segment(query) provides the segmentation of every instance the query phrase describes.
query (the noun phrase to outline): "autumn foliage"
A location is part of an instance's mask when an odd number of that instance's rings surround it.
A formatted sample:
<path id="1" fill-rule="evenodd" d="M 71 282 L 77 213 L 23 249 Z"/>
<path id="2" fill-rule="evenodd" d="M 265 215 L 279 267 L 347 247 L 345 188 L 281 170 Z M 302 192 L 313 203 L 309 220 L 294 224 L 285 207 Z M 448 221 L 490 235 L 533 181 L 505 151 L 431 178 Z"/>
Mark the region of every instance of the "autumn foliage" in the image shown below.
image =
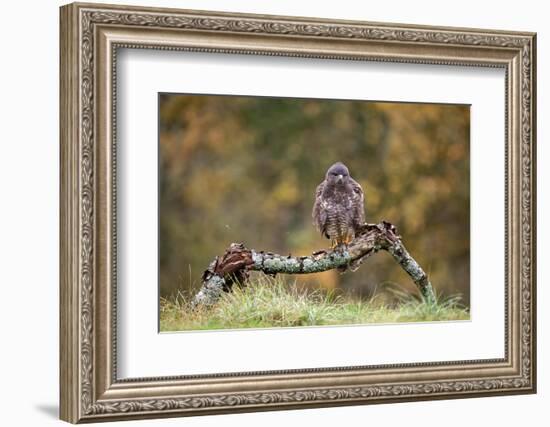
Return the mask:
<path id="1" fill-rule="evenodd" d="M 437 292 L 444 294 L 463 294 L 462 304 L 469 305 L 470 186 L 469 175 L 469 107 L 461 105 L 418 104 L 232 96 L 162 94 L 159 99 L 160 115 L 159 149 L 160 257 L 160 295 L 166 299 L 180 290 L 192 292 L 198 289 L 202 272 L 215 255 L 222 253 L 231 242 L 243 242 L 249 247 L 277 252 L 304 255 L 328 246 L 329 242 L 318 234 L 310 221 L 314 192 L 329 165 L 337 161 L 343 161 L 365 192 L 367 222 L 389 221 L 396 225 L 408 248 L 428 274 Z M 415 292 L 409 278 L 387 253 L 371 258 L 356 272 L 342 275 L 335 271 L 295 277 L 303 287 L 340 289 L 351 294 L 368 295 L 385 283 L 393 283 Z"/>

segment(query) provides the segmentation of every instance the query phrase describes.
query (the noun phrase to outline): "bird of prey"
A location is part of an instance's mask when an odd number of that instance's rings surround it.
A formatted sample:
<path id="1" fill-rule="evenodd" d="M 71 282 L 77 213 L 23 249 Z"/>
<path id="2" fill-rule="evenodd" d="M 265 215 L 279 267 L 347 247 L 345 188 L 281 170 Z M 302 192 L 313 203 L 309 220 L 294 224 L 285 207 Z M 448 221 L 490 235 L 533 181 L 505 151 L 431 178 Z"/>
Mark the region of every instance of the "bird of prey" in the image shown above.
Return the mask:
<path id="1" fill-rule="evenodd" d="M 331 240 L 332 246 L 334 248 L 343 244 L 349 244 L 363 225 L 365 221 L 364 204 L 364 194 L 360 185 L 350 176 L 348 168 L 342 162 L 337 162 L 330 167 L 326 173 L 325 178 L 317 187 L 312 215 L 315 226 L 325 237 Z"/>

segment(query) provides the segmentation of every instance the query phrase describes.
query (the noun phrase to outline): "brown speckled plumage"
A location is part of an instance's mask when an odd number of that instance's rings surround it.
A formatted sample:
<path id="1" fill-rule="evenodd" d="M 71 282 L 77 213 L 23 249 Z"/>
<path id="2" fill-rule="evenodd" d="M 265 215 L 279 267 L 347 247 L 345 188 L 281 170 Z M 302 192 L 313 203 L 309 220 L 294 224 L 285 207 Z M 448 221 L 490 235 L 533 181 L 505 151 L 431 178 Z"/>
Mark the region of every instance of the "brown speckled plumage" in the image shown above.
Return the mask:
<path id="1" fill-rule="evenodd" d="M 338 245 L 351 241 L 355 237 L 356 231 L 365 223 L 364 202 L 364 195 L 361 187 L 349 174 L 347 167 L 338 161 L 328 169 L 324 181 L 320 183 L 316 190 L 314 207 L 312 213 L 314 224 L 321 233 Z"/>

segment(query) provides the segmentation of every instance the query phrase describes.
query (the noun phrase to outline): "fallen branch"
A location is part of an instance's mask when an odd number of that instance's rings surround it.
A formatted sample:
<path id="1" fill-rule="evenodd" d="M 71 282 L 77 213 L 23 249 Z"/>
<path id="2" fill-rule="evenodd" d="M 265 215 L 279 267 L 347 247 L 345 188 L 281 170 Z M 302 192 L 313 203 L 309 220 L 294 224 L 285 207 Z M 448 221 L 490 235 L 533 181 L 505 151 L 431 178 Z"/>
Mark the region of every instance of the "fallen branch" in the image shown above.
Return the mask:
<path id="1" fill-rule="evenodd" d="M 402 268 L 407 272 L 417 286 L 424 300 L 428 302 L 435 302 L 435 296 L 432 286 L 425 272 L 408 252 L 401 241 L 396 229 L 392 224 L 383 221 L 379 224 L 365 224 L 353 241 L 345 247 L 331 250 L 324 250 L 316 252 L 309 256 L 296 257 L 280 255 L 268 252 L 258 252 L 247 248 L 241 243 L 232 243 L 223 256 L 215 258 L 203 274 L 201 288 L 191 303 L 194 308 L 201 305 L 208 306 L 215 304 L 223 293 L 231 290 L 234 284 L 245 284 L 249 271 L 261 271 L 266 274 L 273 275 L 280 273 L 289 274 L 304 274 L 320 272 L 334 269 L 355 271 L 370 256 L 380 250 L 387 250 Z"/>

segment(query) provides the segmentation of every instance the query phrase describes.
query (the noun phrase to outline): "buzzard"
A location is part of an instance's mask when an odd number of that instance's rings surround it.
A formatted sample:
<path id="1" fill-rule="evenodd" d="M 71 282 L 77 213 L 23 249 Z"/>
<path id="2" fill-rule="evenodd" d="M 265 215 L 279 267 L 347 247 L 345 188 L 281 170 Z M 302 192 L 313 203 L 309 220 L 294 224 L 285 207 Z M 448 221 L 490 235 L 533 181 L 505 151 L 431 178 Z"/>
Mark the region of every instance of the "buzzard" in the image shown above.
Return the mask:
<path id="1" fill-rule="evenodd" d="M 315 225 L 322 235 L 331 240 L 333 248 L 343 244 L 347 244 L 351 242 L 365 221 L 364 206 L 364 194 L 360 185 L 350 176 L 348 168 L 342 162 L 337 162 L 330 167 L 326 173 L 325 179 L 318 185 L 315 195 L 315 201 L 312 214 L 313 220 Z"/>

